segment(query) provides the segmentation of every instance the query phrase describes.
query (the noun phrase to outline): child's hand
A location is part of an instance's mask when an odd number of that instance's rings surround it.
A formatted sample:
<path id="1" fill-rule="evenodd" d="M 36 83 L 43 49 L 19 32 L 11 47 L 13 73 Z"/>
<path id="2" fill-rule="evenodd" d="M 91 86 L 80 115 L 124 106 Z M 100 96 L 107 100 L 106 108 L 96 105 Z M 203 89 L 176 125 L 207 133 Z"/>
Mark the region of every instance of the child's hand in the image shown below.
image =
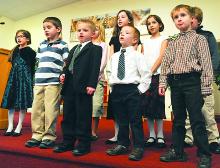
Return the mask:
<path id="1" fill-rule="evenodd" d="M 87 94 L 90 95 L 94 94 L 95 90 L 95 89 L 91 87 L 87 87 L 86 90 L 87 90 Z"/>
<path id="2" fill-rule="evenodd" d="M 165 94 L 166 89 L 163 87 L 159 87 L 158 92 L 160 96 L 164 96 Z"/>
<path id="3" fill-rule="evenodd" d="M 64 84 L 65 76 L 65 74 L 61 74 L 63 75 L 60 75 L 59 79 L 61 84 Z"/>

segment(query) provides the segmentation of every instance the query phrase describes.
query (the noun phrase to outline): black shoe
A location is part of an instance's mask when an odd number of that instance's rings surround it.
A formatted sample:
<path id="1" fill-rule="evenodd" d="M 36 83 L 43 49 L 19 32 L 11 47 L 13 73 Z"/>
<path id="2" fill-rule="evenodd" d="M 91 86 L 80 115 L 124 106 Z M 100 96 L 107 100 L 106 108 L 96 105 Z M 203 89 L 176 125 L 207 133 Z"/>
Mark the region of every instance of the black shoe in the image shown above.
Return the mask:
<path id="1" fill-rule="evenodd" d="M 187 156 L 184 152 L 181 156 L 180 153 L 178 156 L 176 153 L 174 149 L 172 148 L 170 148 L 167 153 L 164 153 L 166 154 L 160 156 L 160 161 L 167 162 L 183 162 L 187 161 Z"/>
<path id="2" fill-rule="evenodd" d="M 128 152 L 128 148 L 124 146 L 120 145 L 116 145 L 118 146 L 113 147 L 115 148 L 109 149 L 106 151 L 107 154 L 112 156 L 124 154 Z"/>
<path id="3" fill-rule="evenodd" d="M 15 137 L 21 136 L 23 134 L 20 132 L 21 133 L 13 132 L 12 136 Z"/>
<path id="4" fill-rule="evenodd" d="M 128 157 L 130 161 L 131 160 L 134 161 L 138 161 L 142 159 L 144 153 L 144 149 L 142 148 L 134 148 L 131 153 L 130 153 Z"/>
<path id="5" fill-rule="evenodd" d="M 200 158 L 200 160 L 198 164 L 197 168 L 211 168 L 211 157 L 206 155 L 201 155 Z"/>
<path id="6" fill-rule="evenodd" d="M 184 148 L 189 148 L 193 147 L 193 144 L 188 143 L 184 141 Z"/>
<path id="7" fill-rule="evenodd" d="M 10 132 L 6 132 L 5 131 L 4 136 L 12 136 L 14 132 L 12 131 Z"/>
<path id="8" fill-rule="evenodd" d="M 43 140 L 40 144 L 39 147 L 39 148 L 44 149 L 49 149 L 54 147 L 55 145 L 55 141 L 48 139 Z"/>
<path id="9" fill-rule="evenodd" d="M 109 139 L 105 141 L 105 144 L 109 145 L 110 144 L 117 144 L 117 141 L 114 141 Z"/>
<path id="10" fill-rule="evenodd" d="M 87 154 L 90 153 L 91 149 L 90 151 L 90 147 L 86 148 L 77 148 L 72 151 L 73 155 L 78 156 L 82 156 Z"/>
<path id="11" fill-rule="evenodd" d="M 217 142 L 213 142 L 209 144 L 210 151 L 215 154 L 220 154 L 220 146 Z"/>
<path id="12" fill-rule="evenodd" d="M 151 147 L 155 145 L 156 143 L 156 139 L 154 137 L 150 137 L 146 139 L 144 146 L 147 147 Z M 153 141 L 150 141 L 151 140 Z"/>
<path id="13" fill-rule="evenodd" d="M 96 135 L 92 135 L 91 137 L 91 141 L 97 141 L 98 140 L 98 136 Z"/>
<path id="14" fill-rule="evenodd" d="M 62 143 L 59 144 L 53 148 L 53 152 L 58 153 L 62 153 L 68 151 L 72 151 L 74 148 L 74 146 L 70 144 Z"/>
<path id="15" fill-rule="evenodd" d="M 157 140 L 156 147 L 159 148 L 165 148 L 166 146 L 166 144 L 164 138 L 158 137 Z M 162 141 L 158 142 L 159 138 L 161 140 Z"/>
<path id="16" fill-rule="evenodd" d="M 30 148 L 33 147 L 38 147 L 40 144 L 42 142 L 32 138 L 26 142 L 25 145 L 25 146 Z"/>

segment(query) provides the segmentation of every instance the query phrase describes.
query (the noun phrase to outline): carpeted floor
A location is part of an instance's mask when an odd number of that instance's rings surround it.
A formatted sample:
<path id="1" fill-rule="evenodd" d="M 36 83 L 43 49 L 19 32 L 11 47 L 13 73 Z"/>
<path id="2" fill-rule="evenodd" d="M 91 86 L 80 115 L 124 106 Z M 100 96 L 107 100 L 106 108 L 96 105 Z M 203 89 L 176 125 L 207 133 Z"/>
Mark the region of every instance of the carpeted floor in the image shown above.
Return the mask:
<path id="1" fill-rule="evenodd" d="M 164 163 L 159 161 L 159 156 L 168 149 L 164 149 L 146 148 L 143 160 L 136 162 L 128 160 L 128 155 L 124 155 L 111 157 L 105 154 L 105 151 L 113 145 L 105 145 L 104 143 L 106 139 L 112 137 L 113 133 L 113 122 L 105 119 L 106 118 L 101 119 L 99 131 L 99 139 L 92 143 L 92 152 L 89 154 L 84 156 L 78 157 L 73 156 L 71 152 L 69 152 L 58 154 L 54 153 L 51 149 L 28 148 L 24 147 L 24 143 L 31 137 L 30 118 L 30 114 L 27 114 L 22 132 L 22 136 L 18 137 L 7 137 L 3 136 L 4 130 L 0 130 L 0 156 L 1 160 L 0 167 L 5 168 L 49 168 L 47 167 L 64 168 L 169 168 L 181 168 L 185 167 L 190 168 L 195 168 L 197 163 L 196 151 L 196 147 L 188 148 L 185 150 L 188 155 L 189 159 L 187 162 L 182 163 L 178 162 L 174 163 Z M 169 146 L 171 142 L 171 122 L 165 120 L 164 126 L 164 130 L 166 138 L 167 144 Z M 220 168 L 219 164 L 220 160 L 220 155 L 213 155 L 212 168 Z M 61 135 L 60 126 L 61 116 L 59 119 L 59 123 L 57 127 L 57 133 L 58 137 L 57 142 L 61 142 Z M 147 127 L 146 121 L 144 124 L 145 134 L 148 135 Z M 15 116 L 16 118 L 19 116 Z"/>

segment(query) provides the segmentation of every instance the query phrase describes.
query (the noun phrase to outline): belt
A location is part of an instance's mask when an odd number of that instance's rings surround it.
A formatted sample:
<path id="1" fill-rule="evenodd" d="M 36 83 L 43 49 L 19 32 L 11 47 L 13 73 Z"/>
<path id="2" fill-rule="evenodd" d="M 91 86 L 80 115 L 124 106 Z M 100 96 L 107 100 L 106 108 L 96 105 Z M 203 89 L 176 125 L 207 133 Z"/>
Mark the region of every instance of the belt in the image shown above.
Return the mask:
<path id="1" fill-rule="evenodd" d="M 178 80 L 190 78 L 188 77 L 199 77 L 202 75 L 198 72 L 190 72 L 190 73 L 176 74 L 172 74 L 168 75 L 168 79 Z"/>

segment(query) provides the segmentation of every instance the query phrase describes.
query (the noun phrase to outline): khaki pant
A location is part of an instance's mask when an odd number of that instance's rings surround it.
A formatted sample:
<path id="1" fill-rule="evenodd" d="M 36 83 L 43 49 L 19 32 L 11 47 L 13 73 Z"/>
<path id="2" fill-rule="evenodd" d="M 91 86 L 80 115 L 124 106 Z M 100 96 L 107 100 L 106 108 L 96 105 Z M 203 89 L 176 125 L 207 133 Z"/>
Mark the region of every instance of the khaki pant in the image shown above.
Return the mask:
<path id="1" fill-rule="evenodd" d="M 46 85 L 44 86 L 35 86 L 34 89 L 34 98 L 33 102 L 31 118 L 32 130 L 32 138 L 33 138 L 40 141 L 43 140 L 47 139 L 55 141 L 56 137 L 56 127 L 57 119 L 59 112 L 59 108 L 60 104 L 59 100 L 60 96 L 60 92 L 61 88 L 60 85 Z"/>
<path id="2" fill-rule="evenodd" d="M 209 142 L 209 144 L 213 142 L 218 142 L 219 133 L 217 125 L 215 120 L 214 107 L 214 94 L 211 95 L 204 98 L 204 104 L 202 110 L 202 112 L 204 116 L 206 124 L 206 128 Z M 186 131 L 185 142 L 189 144 L 193 144 L 193 139 L 192 132 L 190 124 L 189 117 L 188 113 L 187 112 L 186 127 L 185 125 Z"/>

